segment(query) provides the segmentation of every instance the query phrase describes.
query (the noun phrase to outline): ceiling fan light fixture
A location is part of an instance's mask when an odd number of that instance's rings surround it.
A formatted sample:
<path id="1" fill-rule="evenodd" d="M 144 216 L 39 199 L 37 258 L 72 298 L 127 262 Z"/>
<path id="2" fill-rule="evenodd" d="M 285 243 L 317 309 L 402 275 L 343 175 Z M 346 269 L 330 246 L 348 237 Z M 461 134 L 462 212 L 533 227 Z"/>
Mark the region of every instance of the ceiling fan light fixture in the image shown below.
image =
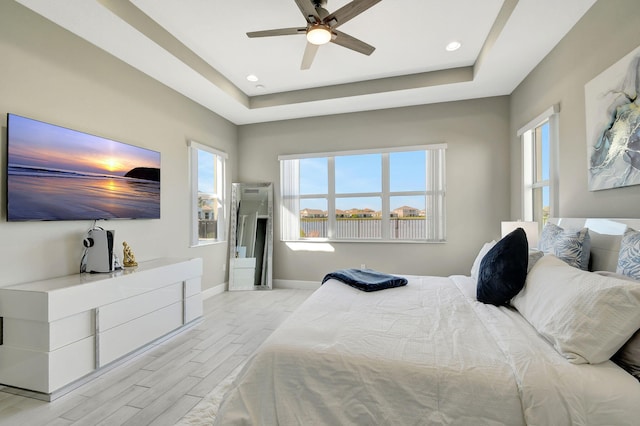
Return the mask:
<path id="1" fill-rule="evenodd" d="M 331 40 L 332 36 L 330 29 L 326 26 L 321 24 L 317 24 L 310 27 L 306 35 L 308 42 L 315 45 L 320 45 L 328 43 Z"/>

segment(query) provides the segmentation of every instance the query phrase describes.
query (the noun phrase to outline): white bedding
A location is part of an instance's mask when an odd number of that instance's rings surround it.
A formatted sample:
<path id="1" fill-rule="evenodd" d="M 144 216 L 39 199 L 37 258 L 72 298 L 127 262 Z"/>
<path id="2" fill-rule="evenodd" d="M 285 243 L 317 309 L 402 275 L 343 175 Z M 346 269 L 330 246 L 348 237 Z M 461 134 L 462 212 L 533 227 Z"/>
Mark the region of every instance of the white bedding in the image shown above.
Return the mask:
<path id="1" fill-rule="evenodd" d="M 561 356 L 514 310 L 480 303 L 475 300 L 475 283 L 469 276 L 427 277 L 408 276 L 408 286 L 367 293 L 333 280 L 328 281 L 279 327 L 249 361 L 221 406 L 215 424 L 286 425 L 424 425 L 452 424 L 465 425 L 637 424 L 640 417 L 640 383 L 610 361 L 596 365 L 573 365 Z"/>

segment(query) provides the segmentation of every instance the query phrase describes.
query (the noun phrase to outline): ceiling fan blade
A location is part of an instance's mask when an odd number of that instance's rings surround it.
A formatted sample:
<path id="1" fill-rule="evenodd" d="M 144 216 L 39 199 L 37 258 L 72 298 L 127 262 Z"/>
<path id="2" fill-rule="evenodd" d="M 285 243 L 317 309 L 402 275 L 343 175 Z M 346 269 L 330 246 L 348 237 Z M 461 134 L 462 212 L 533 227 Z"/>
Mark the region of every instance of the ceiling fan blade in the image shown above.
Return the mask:
<path id="1" fill-rule="evenodd" d="M 333 43 L 366 55 L 371 55 L 376 48 L 368 44 L 345 33 L 335 30 L 332 32 L 337 35 L 330 41 Z"/>
<path id="2" fill-rule="evenodd" d="M 305 70 L 310 68 L 319 47 L 320 46 L 307 42 L 304 53 L 301 65 L 301 70 Z"/>
<path id="3" fill-rule="evenodd" d="M 306 28 L 284 28 L 280 29 L 277 29 L 248 32 L 246 33 L 249 38 L 261 37 L 280 36 L 287 35 L 306 34 Z"/>
<path id="4" fill-rule="evenodd" d="M 319 23 L 321 20 L 311 0 L 295 0 L 295 2 L 305 18 L 306 21 L 310 23 Z"/>
<path id="5" fill-rule="evenodd" d="M 323 21 L 328 24 L 333 28 L 336 28 L 362 13 L 381 1 L 382 0 L 354 0 L 327 16 Z M 335 23 L 330 22 L 335 19 Z M 295 0 L 299 2 L 303 0 Z"/>

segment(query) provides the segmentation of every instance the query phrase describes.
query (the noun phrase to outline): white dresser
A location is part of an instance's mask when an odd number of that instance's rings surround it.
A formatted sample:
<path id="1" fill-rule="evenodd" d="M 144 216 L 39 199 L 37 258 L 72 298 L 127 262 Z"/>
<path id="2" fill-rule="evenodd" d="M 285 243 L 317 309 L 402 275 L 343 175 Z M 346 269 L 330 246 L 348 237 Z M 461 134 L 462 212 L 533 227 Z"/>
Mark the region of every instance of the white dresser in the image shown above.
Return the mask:
<path id="1" fill-rule="evenodd" d="M 202 258 L 190 259 L 161 259 L 139 263 L 137 267 L 102 274 L 79 274 L 0 288 L 0 384 L 40 393 L 42 398 L 51 400 L 64 393 L 63 389 L 76 381 L 141 348 L 157 339 L 182 327 L 202 316 L 202 296 L 201 292 Z"/>

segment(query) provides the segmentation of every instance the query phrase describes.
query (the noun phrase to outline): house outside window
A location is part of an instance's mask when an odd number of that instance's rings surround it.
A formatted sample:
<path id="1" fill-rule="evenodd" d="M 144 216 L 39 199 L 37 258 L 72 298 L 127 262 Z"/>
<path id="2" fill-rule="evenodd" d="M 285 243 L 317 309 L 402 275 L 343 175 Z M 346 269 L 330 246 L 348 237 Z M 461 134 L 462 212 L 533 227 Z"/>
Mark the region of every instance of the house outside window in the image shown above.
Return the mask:
<path id="1" fill-rule="evenodd" d="M 408 206 L 402 206 L 402 207 L 395 209 L 392 213 L 392 217 L 420 217 L 423 213 L 424 215 L 424 210 L 420 210 L 416 208 Z"/>
<path id="2" fill-rule="evenodd" d="M 282 205 L 281 210 L 281 237 L 283 241 L 316 240 L 327 241 L 403 241 L 440 242 L 445 241 L 445 160 L 446 144 L 398 148 L 280 156 Z"/>
<path id="3" fill-rule="evenodd" d="M 556 105 L 534 119 L 518 131 L 518 135 L 521 139 L 522 145 L 523 196 L 522 203 L 523 219 L 527 221 L 535 221 L 542 228 L 549 218 L 558 214 L 556 210 L 557 185 L 556 158 L 558 127 L 558 117 L 559 107 Z"/>
<path id="4" fill-rule="evenodd" d="M 224 195 L 225 189 L 225 165 L 227 157 L 226 153 L 193 141 L 189 141 L 190 160 L 191 212 L 190 245 L 196 246 L 209 244 L 226 240 L 225 199 Z"/>

